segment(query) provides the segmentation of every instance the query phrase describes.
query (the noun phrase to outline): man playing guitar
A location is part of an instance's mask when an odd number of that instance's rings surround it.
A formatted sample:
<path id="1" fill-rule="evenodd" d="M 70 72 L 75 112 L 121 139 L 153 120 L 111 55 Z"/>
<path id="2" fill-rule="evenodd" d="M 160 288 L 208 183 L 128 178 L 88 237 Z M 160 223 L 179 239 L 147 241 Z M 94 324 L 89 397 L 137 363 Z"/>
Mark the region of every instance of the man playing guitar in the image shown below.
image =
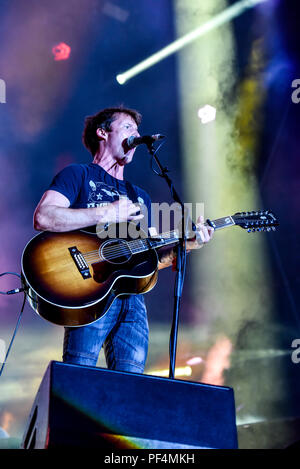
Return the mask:
<path id="1" fill-rule="evenodd" d="M 132 161 L 135 149 L 126 147 L 127 139 L 132 136 L 139 136 L 138 127 L 141 121 L 141 116 L 137 111 L 121 107 L 107 108 L 86 119 L 83 140 L 84 144 L 93 156 L 93 162 L 89 164 L 73 164 L 65 168 L 55 176 L 49 188 L 43 195 L 34 213 L 34 228 L 39 231 L 63 233 L 95 225 L 137 221 L 142 220 L 144 216 L 138 204 L 145 205 L 151 214 L 151 201 L 149 195 L 142 189 L 124 180 L 124 167 Z M 148 349 L 148 320 L 143 295 L 124 295 L 116 298 L 104 316 L 91 324 L 80 327 L 65 327 L 63 358 L 64 362 L 82 365 L 96 366 L 100 350 L 103 345 L 108 368 L 116 370 L 143 373 Z M 164 247 L 159 253 L 159 269 L 170 266 L 175 258 L 175 252 L 172 247 Z M 203 219 L 198 218 L 197 225 L 198 232 L 203 244 L 209 242 L 213 234 L 213 228 L 204 225 Z M 202 247 L 198 240 L 188 240 L 187 245 L 188 250 Z"/>

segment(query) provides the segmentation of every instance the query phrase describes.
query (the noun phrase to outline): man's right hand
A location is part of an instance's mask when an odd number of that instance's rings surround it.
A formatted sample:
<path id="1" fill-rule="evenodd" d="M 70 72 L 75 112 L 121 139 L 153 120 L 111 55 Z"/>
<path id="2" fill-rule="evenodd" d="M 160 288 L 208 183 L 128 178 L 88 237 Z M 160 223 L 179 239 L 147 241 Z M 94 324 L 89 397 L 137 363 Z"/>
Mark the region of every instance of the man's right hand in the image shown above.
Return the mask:
<path id="1" fill-rule="evenodd" d="M 99 213 L 101 216 L 101 220 L 98 221 L 102 222 L 104 219 L 106 223 L 119 223 L 129 221 L 140 220 L 145 216 L 142 214 L 137 215 L 135 214 L 141 210 L 138 204 L 134 204 L 130 199 L 126 198 L 120 198 L 119 200 L 111 203 L 103 207 L 99 207 Z"/>

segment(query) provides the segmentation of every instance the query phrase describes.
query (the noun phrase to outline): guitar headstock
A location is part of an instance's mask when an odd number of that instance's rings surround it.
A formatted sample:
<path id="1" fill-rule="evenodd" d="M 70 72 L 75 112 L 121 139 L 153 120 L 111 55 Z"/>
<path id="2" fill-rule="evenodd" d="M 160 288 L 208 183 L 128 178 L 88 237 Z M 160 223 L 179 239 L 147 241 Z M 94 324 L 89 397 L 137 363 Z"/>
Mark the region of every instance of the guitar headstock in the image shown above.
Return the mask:
<path id="1" fill-rule="evenodd" d="M 248 232 L 263 231 L 271 231 L 271 230 L 275 231 L 279 223 L 277 219 L 273 213 L 269 209 L 264 211 L 239 212 L 232 216 L 233 221 L 234 220 L 235 224 L 248 231 Z"/>

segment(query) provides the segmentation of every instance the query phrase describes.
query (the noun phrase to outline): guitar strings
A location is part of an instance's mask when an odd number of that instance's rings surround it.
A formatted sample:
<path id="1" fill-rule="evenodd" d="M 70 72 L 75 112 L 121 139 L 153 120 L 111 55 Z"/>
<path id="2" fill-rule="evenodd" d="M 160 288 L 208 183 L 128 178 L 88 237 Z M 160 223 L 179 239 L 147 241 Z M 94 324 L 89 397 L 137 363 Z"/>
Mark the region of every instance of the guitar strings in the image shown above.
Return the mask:
<path id="1" fill-rule="evenodd" d="M 110 249 L 106 254 L 104 259 L 112 259 L 130 254 L 136 254 L 140 252 L 142 252 L 146 249 L 140 249 L 134 251 L 129 249 L 130 248 L 123 247 L 118 249 L 116 249 L 118 248 Z M 89 262 L 94 259 L 96 260 L 100 259 L 100 260 L 104 258 L 99 255 L 98 251 L 94 251 L 96 253 L 87 255 L 83 254 L 84 259 Z M 149 247 L 144 245 L 144 248 L 145 248 Z"/>
<path id="2" fill-rule="evenodd" d="M 123 256 L 127 254 L 135 254 L 139 252 L 143 252 L 144 248 L 148 249 L 149 245 L 145 245 L 146 241 L 145 239 L 135 240 L 125 241 L 126 245 L 125 247 L 123 243 L 119 244 L 118 243 L 114 246 L 106 248 L 106 259 L 112 259 Z M 85 260 L 89 263 L 99 262 L 104 259 L 99 254 L 99 249 L 87 252 L 82 255 Z M 157 235 L 158 241 L 162 238 L 170 237 L 170 244 L 177 238 L 172 238 L 172 234 L 174 237 L 174 234 L 178 235 L 178 230 L 173 230 L 173 231 Z M 223 224 L 224 218 L 214 220 L 215 226 L 217 228 Z M 208 223 L 205 222 L 204 225 L 208 227 Z M 134 248 L 136 250 L 134 253 Z"/>
<path id="3" fill-rule="evenodd" d="M 137 240 L 125 241 L 127 246 L 128 244 L 129 246 L 129 250 L 131 246 L 132 247 L 138 249 L 141 243 L 145 246 L 146 238 L 145 240 L 141 239 L 142 240 Z M 121 249 L 125 249 L 126 251 L 126 247 L 119 244 L 116 245 L 106 249 L 110 251 L 109 252 L 119 251 Z M 84 257 L 98 253 L 99 249 L 96 250 L 87 252 L 82 254 Z M 167 237 L 163 234 L 162 233 L 157 241 L 160 241 L 160 238 L 165 238 Z M 169 235 L 172 234 L 170 233 L 177 234 L 177 232 L 175 229 L 173 232 L 165 233 Z M 168 236 L 168 239 L 169 237 L 171 242 L 177 238 L 173 238 L 170 236 Z"/>
<path id="4" fill-rule="evenodd" d="M 144 248 L 148 248 L 148 245 L 145 245 L 146 241 L 145 238 L 141 240 L 136 240 L 126 241 L 126 247 L 122 244 L 116 244 L 116 245 L 106 249 L 107 256 L 104 258 L 99 255 L 99 249 L 82 254 L 87 263 L 90 264 L 102 261 L 106 259 L 113 259 L 124 256 L 124 257 L 128 254 L 135 254 L 139 252 L 143 252 Z M 173 230 L 173 231 L 165 233 L 158 235 L 158 242 L 162 238 L 168 237 L 170 240 L 170 244 L 177 239 L 176 238 L 172 238 L 172 234 L 178 236 L 178 230 Z M 215 220 L 216 225 L 223 220 L 222 218 Z M 205 227 L 209 224 L 204 223 Z M 142 244 L 142 251 L 140 250 Z M 134 253 L 134 248 L 136 250 Z"/>
<path id="5" fill-rule="evenodd" d="M 139 252 L 143 252 L 144 248 L 148 248 L 148 243 L 146 246 L 146 240 L 133 240 L 126 243 L 127 247 L 119 244 L 110 248 L 107 248 L 107 254 L 105 258 L 109 259 L 113 259 L 119 257 L 124 256 L 129 253 L 130 254 L 135 254 Z M 101 262 L 104 258 L 99 255 L 99 250 L 95 250 L 82 254 L 87 263 Z M 177 238 L 173 238 L 169 235 L 172 233 L 177 235 L 177 231 L 175 230 L 172 232 L 167 233 L 171 243 Z M 163 233 L 159 238 L 166 237 Z M 143 246 L 142 251 L 141 250 L 141 245 Z M 136 249 L 135 253 L 133 249 Z M 128 246 L 129 243 L 129 248 Z"/>
<path id="6" fill-rule="evenodd" d="M 157 235 L 158 241 L 162 238 L 170 238 L 170 240 L 173 240 L 172 235 L 174 236 L 174 233 L 177 237 L 178 233 L 178 230 L 171 230 L 173 231 L 163 233 L 159 235 Z M 136 240 L 124 241 L 129 245 L 138 248 L 139 243 L 143 243 L 147 240 L 142 239 L 140 240 Z M 83 254 L 83 256 L 88 256 L 95 253 L 98 253 L 98 248 L 97 250 L 91 251 L 88 252 Z M 117 245 L 111 248 L 111 252 L 115 249 L 117 250 L 120 246 L 121 245 Z M 203 224 L 206 226 L 209 224 L 205 223 Z M 215 222 L 219 221 L 220 220 L 215 220 Z M 153 239 L 155 240 L 155 236 Z"/>
<path id="7" fill-rule="evenodd" d="M 106 248 L 106 252 L 107 250 L 108 254 L 113 253 L 118 253 L 125 252 L 129 251 L 132 252 L 132 248 L 131 250 L 130 247 L 117 244 L 118 245 Z M 93 256 L 99 252 L 99 249 L 97 249 L 97 250 L 82 254 L 84 257 L 88 258 L 89 256 Z M 143 247 L 145 247 L 145 245 L 143 242 Z M 138 248 L 138 245 L 136 245 L 136 248 Z M 140 242 L 139 245 L 141 244 Z"/>
<path id="8" fill-rule="evenodd" d="M 139 242 L 141 243 L 136 244 L 133 246 L 125 246 L 119 245 L 111 247 L 106 249 L 106 254 L 109 255 L 113 254 L 118 255 L 122 254 L 123 253 L 129 252 L 132 254 L 139 253 L 137 252 L 142 252 L 146 249 L 148 248 L 148 244 L 143 243 Z M 96 251 L 90 251 L 92 252 L 82 254 L 84 258 L 88 259 L 97 255 L 100 257 L 99 254 L 99 250 L 94 250 Z M 175 238 L 171 240 L 169 241 L 172 242 L 176 239 Z"/>
<path id="9" fill-rule="evenodd" d="M 131 247 L 138 249 L 139 249 L 139 245 L 142 243 L 143 244 L 146 240 L 141 239 L 143 240 L 135 240 L 125 241 L 128 246 L 129 244 L 129 251 Z M 173 241 L 172 235 L 176 234 L 177 236 L 178 234 L 178 230 L 172 230 L 172 231 L 164 233 L 161 234 L 157 236 L 159 241 L 160 238 L 166 238 L 166 237 L 170 238 L 170 241 Z M 117 243 L 117 245 L 110 248 L 108 252 L 114 253 L 112 252 L 118 253 L 122 252 L 122 247 L 126 252 L 126 247 L 118 245 Z M 97 255 L 98 253 L 98 249 L 96 250 L 87 252 L 87 253 L 82 254 L 83 256 L 88 258 L 88 256 L 93 255 Z M 220 222 L 224 219 L 217 219 L 215 222 L 217 225 L 220 220 Z M 208 225 L 205 221 L 204 225 L 208 227 Z M 121 249 L 121 251 L 118 250 Z"/>
<path id="10" fill-rule="evenodd" d="M 135 254 L 139 252 L 143 252 L 143 248 L 148 248 L 148 245 L 145 245 L 146 240 L 142 239 L 143 240 L 136 240 L 126 241 L 126 246 L 119 244 L 107 249 L 107 259 L 112 259 L 123 256 L 127 254 Z M 95 250 L 83 254 L 83 257 L 90 263 L 98 262 L 102 259 L 99 255 L 99 250 Z M 172 238 L 172 234 L 178 235 L 178 230 L 173 230 L 173 231 L 159 235 L 158 236 L 158 242 L 160 238 L 170 238 L 171 243 L 177 238 Z M 224 219 L 223 218 L 215 220 L 214 219 L 215 227 L 218 228 L 224 223 Z M 209 224 L 204 223 L 205 227 Z M 142 244 L 142 251 L 140 250 Z M 134 253 L 134 248 L 136 250 Z"/>
<path id="11" fill-rule="evenodd" d="M 109 248 L 106 249 L 106 253 L 108 256 L 113 255 L 116 257 L 121 254 L 124 253 L 130 252 L 131 254 L 135 254 L 139 252 L 142 252 L 149 247 L 147 246 L 145 242 L 138 242 L 140 243 L 135 243 L 134 246 L 125 246 L 119 245 Z M 90 251 L 92 252 L 82 254 L 84 258 L 89 259 L 92 257 L 92 259 L 95 255 L 100 258 L 99 254 L 99 250 L 94 250 L 96 251 Z M 170 242 L 176 241 L 175 240 L 175 238 L 170 240 Z"/>

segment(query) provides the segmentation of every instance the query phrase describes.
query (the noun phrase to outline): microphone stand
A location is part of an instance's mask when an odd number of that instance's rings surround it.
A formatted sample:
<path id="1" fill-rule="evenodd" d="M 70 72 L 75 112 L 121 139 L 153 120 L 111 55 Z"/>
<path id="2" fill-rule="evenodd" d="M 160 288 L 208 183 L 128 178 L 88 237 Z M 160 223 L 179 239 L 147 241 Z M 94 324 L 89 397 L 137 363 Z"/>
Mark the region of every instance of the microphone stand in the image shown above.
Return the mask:
<path id="1" fill-rule="evenodd" d="M 176 265 L 176 274 L 174 294 L 174 301 L 173 318 L 169 345 L 170 355 L 169 378 L 174 379 L 175 375 L 175 368 L 178 332 L 179 316 L 180 305 L 184 281 L 186 257 L 186 235 L 185 216 L 184 205 L 175 189 L 172 181 L 168 175 L 168 168 L 163 167 L 155 153 L 155 149 L 153 145 L 153 140 L 146 143 L 149 153 L 155 160 L 160 170 L 159 176 L 163 177 L 168 185 L 173 199 L 181 206 L 182 236 L 179 236 L 179 242 L 177 246 Z M 196 226 L 192 221 L 192 230 L 196 232 Z"/>

